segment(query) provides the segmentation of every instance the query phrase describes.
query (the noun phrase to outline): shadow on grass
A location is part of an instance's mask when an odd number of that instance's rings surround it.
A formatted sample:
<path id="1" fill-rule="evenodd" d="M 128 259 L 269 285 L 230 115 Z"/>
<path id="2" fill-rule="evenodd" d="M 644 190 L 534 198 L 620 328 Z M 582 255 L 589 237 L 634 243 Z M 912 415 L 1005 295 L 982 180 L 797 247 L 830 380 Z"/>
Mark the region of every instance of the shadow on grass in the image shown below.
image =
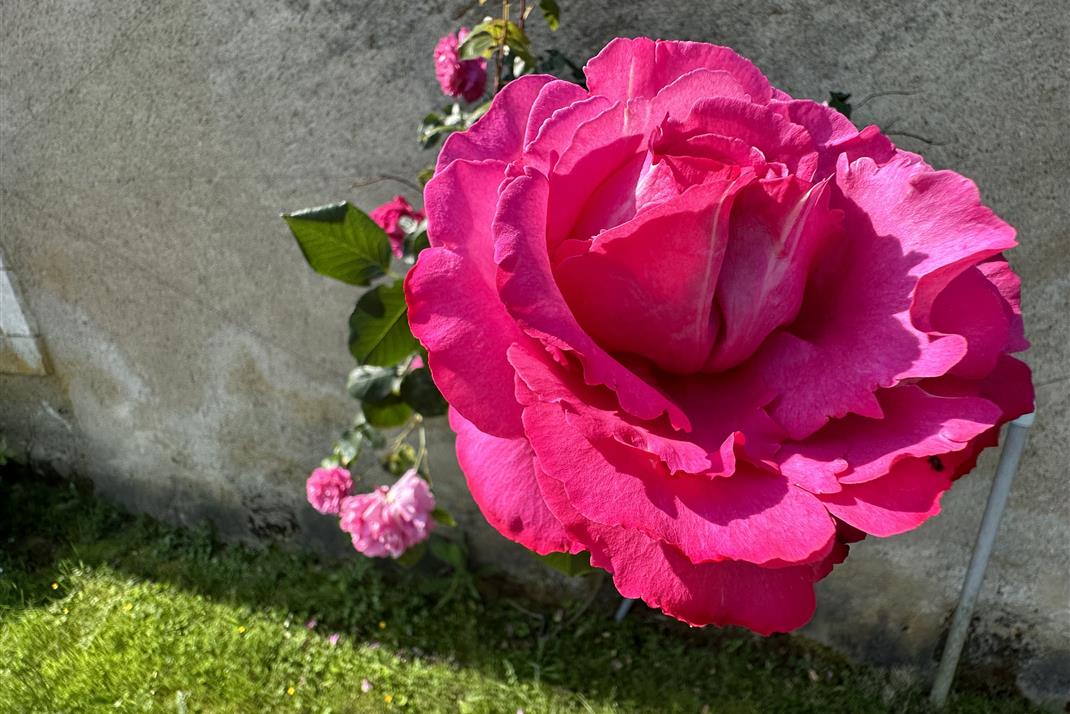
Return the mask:
<path id="1" fill-rule="evenodd" d="M 718 712 L 928 712 L 921 690 L 891 683 L 887 673 L 850 664 L 827 649 L 798 637 L 779 636 L 763 639 L 739 630 L 695 630 L 649 612 L 636 612 L 620 625 L 612 623 L 613 589 L 605 586 L 589 600 L 552 607 L 536 604 L 503 579 L 458 572 L 427 557 L 416 570 L 405 571 L 392 563 L 355 557 L 334 561 L 297 551 L 281 542 L 259 549 L 220 544 L 210 530 L 178 529 L 125 513 L 92 497 L 91 487 L 9 468 L 0 472 L 0 620 L 15 609 L 42 606 L 65 594 L 50 587 L 62 565 L 79 562 L 91 568 L 105 566 L 137 579 L 165 583 L 213 601 L 229 603 L 301 622 L 315 617 L 323 634 L 339 632 L 356 642 L 377 643 L 404 658 L 429 657 L 480 671 L 494 679 L 518 678 L 568 690 L 588 700 L 646 711 L 701 711 L 706 704 Z M 947 712 L 1034 712 L 1032 706 L 1012 695 L 974 690 L 954 698 Z"/>

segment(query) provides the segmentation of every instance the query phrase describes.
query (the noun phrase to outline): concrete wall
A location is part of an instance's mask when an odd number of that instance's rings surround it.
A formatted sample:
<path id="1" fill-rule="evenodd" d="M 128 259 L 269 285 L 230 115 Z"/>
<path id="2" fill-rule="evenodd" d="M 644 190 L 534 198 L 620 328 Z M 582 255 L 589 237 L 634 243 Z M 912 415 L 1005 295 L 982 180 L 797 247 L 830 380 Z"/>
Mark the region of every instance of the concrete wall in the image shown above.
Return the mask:
<path id="1" fill-rule="evenodd" d="M 343 326 L 355 293 L 309 272 L 277 212 L 344 197 L 369 208 L 401 188 L 386 182 L 358 189 L 352 185 L 384 173 L 410 176 L 432 160 L 412 139 L 419 116 L 441 100 L 432 75 L 431 48 L 469 2 L 459 0 L 406 3 L 345 0 L 252 0 L 100 3 L 93 0 L 5 0 L 0 7 L 0 248 L 35 320 L 53 373 L 48 377 L 0 375 L 0 432 L 41 461 L 94 477 L 102 494 L 181 523 L 209 517 L 231 539 L 281 535 L 313 540 L 329 538 L 332 525 L 303 505 L 302 480 L 353 408 L 341 393 L 349 366 Z M 829 90 L 917 92 L 872 100 L 855 118 L 928 138 L 932 145 L 901 135 L 900 144 L 976 179 L 988 203 L 1019 229 L 1022 246 L 1010 258 L 1025 281 L 1024 304 L 1038 389 L 1039 417 L 991 566 L 970 656 L 1014 678 L 1033 695 L 1059 705 L 1070 697 L 1070 495 L 1066 470 L 1070 457 L 1070 261 L 1068 15 L 1063 0 L 1017 3 L 965 0 L 908 0 L 892 3 L 667 0 L 657 3 L 564 0 L 564 26 L 552 41 L 577 58 L 587 57 L 614 35 L 640 34 L 728 43 L 755 61 L 783 90 L 823 99 Z M 995 463 L 992 454 L 944 500 L 944 514 L 911 535 L 864 543 L 820 588 L 820 610 L 808 632 L 873 660 L 930 667 L 963 573 Z M 479 524 L 451 459 L 451 437 L 441 423 L 434 433 L 437 478 L 463 520 Z M 503 558 L 517 553 L 480 524 L 472 528 L 483 554 Z"/>

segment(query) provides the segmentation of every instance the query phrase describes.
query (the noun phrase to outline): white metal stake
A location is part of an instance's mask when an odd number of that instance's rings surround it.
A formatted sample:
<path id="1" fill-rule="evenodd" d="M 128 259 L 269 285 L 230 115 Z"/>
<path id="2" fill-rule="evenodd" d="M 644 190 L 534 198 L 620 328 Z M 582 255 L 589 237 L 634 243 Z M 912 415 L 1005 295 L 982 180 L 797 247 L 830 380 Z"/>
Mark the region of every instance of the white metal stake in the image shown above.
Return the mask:
<path id="1" fill-rule="evenodd" d="M 1036 412 L 1032 412 L 1010 422 L 1001 455 L 957 606 L 955 610 L 930 696 L 931 703 L 940 708 L 945 704 L 951 688 L 963 647 L 968 634 L 969 626 L 1011 487 L 1027 440 L 1028 430 L 1034 423 Z"/>

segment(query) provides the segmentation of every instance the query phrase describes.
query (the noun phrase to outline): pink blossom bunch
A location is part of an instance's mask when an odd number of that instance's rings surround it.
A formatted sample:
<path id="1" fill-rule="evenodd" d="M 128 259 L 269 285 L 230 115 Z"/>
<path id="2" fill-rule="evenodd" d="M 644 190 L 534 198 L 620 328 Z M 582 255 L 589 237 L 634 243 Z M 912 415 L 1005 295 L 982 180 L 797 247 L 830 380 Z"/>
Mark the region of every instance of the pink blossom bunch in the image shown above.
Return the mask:
<path id="1" fill-rule="evenodd" d="M 414 470 L 409 470 L 391 487 L 381 486 L 371 492 L 345 498 L 341 506 L 341 529 L 351 535 L 353 544 L 356 550 L 369 557 L 387 557 L 398 558 L 409 548 L 427 539 L 435 525 L 431 514 L 435 506 L 435 501 L 426 481 Z"/>
<path id="2" fill-rule="evenodd" d="M 486 60 L 482 58 L 461 60 L 458 53 L 458 48 L 468 35 L 468 28 L 463 27 L 456 33 L 450 33 L 439 40 L 434 50 L 435 74 L 442 90 L 447 96 L 461 97 L 468 102 L 477 101 L 483 94 L 487 79 Z"/>
<path id="3" fill-rule="evenodd" d="M 401 257 L 403 253 L 405 230 L 402 224 L 403 219 L 409 219 L 415 223 L 424 219 L 424 213 L 416 209 L 401 195 L 396 195 L 389 201 L 375 208 L 368 216 L 385 231 L 390 241 L 395 256 Z"/>
<path id="4" fill-rule="evenodd" d="M 315 469 L 306 481 L 306 491 L 308 502 L 319 512 L 323 514 L 339 514 L 343 498 L 348 496 L 353 483 L 351 475 L 349 471 L 339 466 L 323 467 Z"/>
<path id="5" fill-rule="evenodd" d="M 939 512 L 941 495 L 996 441 L 1000 425 L 1032 409 L 1031 371 L 1011 354 L 1025 349 L 1018 281 L 1002 253 L 1015 245 L 1015 231 L 982 204 L 975 184 L 951 171 L 935 171 L 918 155 L 898 148 L 873 125 L 860 130 L 830 107 L 776 90 L 754 65 L 724 46 L 616 38 L 585 67 L 588 89 L 540 74 L 510 81 L 478 123 L 448 138 L 424 194 L 430 244 L 406 279 L 411 330 L 427 349 L 432 376 L 449 403 L 460 463 L 480 510 L 503 535 L 540 553 L 589 551 L 592 564 L 611 573 L 619 591 L 695 625 L 737 623 L 763 634 L 799 628 L 815 610 L 813 585 L 846 557 L 850 542 L 908 532 Z M 346 509 L 364 548 L 393 553 L 383 536 L 389 508 L 384 493 Z"/>

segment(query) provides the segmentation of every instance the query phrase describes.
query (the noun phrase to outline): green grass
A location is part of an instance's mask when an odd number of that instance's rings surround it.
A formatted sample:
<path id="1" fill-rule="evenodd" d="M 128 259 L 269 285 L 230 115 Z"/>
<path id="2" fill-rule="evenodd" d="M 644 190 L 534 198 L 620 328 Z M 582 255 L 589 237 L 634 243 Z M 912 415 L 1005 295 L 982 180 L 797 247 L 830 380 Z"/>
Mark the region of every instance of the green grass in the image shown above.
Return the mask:
<path id="1" fill-rule="evenodd" d="M 494 577 L 478 578 L 427 562 L 416 572 L 354 556 L 335 563 L 277 546 L 261 550 L 219 544 L 208 531 L 180 530 L 122 513 L 67 484 L 8 472 L 0 474 L 0 712 L 160 711 L 169 712 L 371 712 L 399 710 L 419 712 L 711 712 L 715 714 L 925 712 L 924 691 L 894 682 L 886 672 L 849 664 L 828 650 L 798 637 L 760 638 L 735 630 L 693 630 L 647 612 L 636 612 L 620 625 L 613 624 L 609 586 L 593 604 L 564 603 L 559 607 L 536 604 Z M 1020 698 L 969 690 L 953 697 L 947 713 L 1036 712 Z M 304 625 L 312 616 L 319 621 L 313 630 Z M 362 693 L 365 678 L 374 688 Z"/>

